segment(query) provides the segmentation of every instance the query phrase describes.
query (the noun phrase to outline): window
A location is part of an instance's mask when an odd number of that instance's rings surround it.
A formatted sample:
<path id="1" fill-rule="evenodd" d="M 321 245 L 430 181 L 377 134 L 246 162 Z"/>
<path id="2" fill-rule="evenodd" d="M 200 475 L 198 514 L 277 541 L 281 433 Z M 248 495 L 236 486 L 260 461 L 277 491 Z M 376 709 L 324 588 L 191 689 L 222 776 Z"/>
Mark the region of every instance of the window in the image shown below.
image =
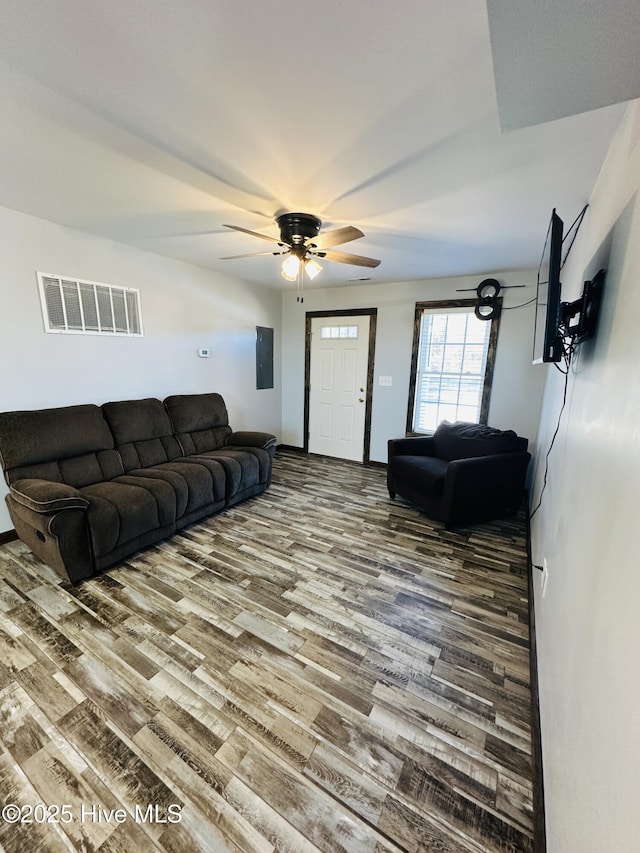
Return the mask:
<path id="1" fill-rule="evenodd" d="M 325 339 L 336 338 L 334 339 L 345 338 L 354 339 L 358 337 L 358 325 L 352 326 L 321 326 L 321 338 Z"/>
<path id="2" fill-rule="evenodd" d="M 46 333 L 103 334 L 127 336 L 142 336 L 142 329 L 139 290 L 115 286 L 37 272 L 39 289 Z"/>
<path id="3" fill-rule="evenodd" d="M 453 300 L 440 302 L 417 303 L 407 431 L 414 433 L 431 433 L 443 420 L 487 423 L 487 418 L 499 319 L 499 309 L 492 320 L 479 320 L 475 314 L 476 300 Z"/>

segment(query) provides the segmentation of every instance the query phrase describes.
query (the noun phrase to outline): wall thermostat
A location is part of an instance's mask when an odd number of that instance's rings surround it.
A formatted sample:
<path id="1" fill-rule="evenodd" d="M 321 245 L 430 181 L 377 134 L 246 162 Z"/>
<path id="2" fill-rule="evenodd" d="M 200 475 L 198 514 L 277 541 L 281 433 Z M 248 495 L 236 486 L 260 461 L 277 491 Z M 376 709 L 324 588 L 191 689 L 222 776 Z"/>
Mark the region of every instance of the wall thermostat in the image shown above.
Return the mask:
<path id="1" fill-rule="evenodd" d="M 198 349 L 198 356 L 202 358 L 209 358 L 211 353 L 211 352 L 209 348 L 202 348 Z"/>

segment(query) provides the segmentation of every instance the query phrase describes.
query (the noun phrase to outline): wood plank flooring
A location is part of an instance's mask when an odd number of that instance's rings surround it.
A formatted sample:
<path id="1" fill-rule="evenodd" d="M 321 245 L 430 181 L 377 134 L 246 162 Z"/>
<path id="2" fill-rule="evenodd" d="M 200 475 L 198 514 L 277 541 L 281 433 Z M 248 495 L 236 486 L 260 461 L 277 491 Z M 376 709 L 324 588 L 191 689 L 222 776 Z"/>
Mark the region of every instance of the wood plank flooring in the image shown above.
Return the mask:
<path id="1" fill-rule="evenodd" d="M 76 588 L 63 583 L 18 541 L 0 546 L 0 800 L 20 807 L 0 820 L 0 846 L 9 853 L 29 851 L 284 851 L 437 851 L 532 851 L 532 798 L 525 526 L 522 518 L 449 533 L 402 500 L 389 501 L 383 470 L 284 451 L 277 454 L 270 491 L 193 527 Z"/>

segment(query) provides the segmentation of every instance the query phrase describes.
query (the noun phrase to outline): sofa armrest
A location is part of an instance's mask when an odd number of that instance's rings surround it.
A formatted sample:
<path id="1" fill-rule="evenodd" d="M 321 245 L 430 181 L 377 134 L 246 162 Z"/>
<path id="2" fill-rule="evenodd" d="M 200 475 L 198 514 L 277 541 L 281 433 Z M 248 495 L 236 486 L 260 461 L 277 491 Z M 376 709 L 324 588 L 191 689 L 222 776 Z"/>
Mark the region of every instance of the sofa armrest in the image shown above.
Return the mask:
<path id="1" fill-rule="evenodd" d="M 268 433 L 256 431 L 236 431 L 228 435 L 225 442 L 226 446 L 256 447 L 268 450 L 276 445 L 277 440 L 275 435 Z"/>
<path id="2" fill-rule="evenodd" d="M 51 515 L 62 510 L 86 510 L 89 505 L 89 500 L 73 487 L 63 483 L 39 479 L 23 479 L 17 481 L 10 486 L 10 494 L 14 501 L 30 510 L 38 513 Z"/>
<path id="3" fill-rule="evenodd" d="M 435 442 L 433 436 L 416 436 L 388 440 L 388 457 L 389 461 L 393 456 L 407 455 L 420 456 L 435 456 Z"/>
<path id="4" fill-rule="evenodd" d="M 25 479 L 14 483 L 5 499 L 18 537 L 45 563 L 58 572 L 63 579 L 76 583 L 95 574 L 95 560 L 87 510 L 89 501 L 76 490 L 67 485 L 45 480 Z"/>

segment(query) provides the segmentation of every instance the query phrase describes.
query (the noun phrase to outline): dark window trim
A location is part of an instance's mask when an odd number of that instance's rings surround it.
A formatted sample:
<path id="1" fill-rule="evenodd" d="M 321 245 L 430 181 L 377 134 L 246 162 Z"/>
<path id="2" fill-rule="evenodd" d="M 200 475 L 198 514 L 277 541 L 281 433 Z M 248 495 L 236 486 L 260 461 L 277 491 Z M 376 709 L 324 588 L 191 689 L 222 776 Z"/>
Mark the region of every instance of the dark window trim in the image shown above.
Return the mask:
<path id="1" fill-rule="evenodd" d="M 416 302 L 414 321 L 413 341 L 406 431 L 407 435 L 413 435 L 413 420 L 421 322 L 422 315 L 425 311 L 437 309 L 460 308 L 474 308 L 478 303 L 478 299 L 453 299 L 422 302 Z M 497 309 L 492 319 L 485 321 L 491 324 L 480 412 L 479 423 L 487 425 L 497 346 L 502 304 L 503 300 L 501 296 L 494 300 Z"/>

